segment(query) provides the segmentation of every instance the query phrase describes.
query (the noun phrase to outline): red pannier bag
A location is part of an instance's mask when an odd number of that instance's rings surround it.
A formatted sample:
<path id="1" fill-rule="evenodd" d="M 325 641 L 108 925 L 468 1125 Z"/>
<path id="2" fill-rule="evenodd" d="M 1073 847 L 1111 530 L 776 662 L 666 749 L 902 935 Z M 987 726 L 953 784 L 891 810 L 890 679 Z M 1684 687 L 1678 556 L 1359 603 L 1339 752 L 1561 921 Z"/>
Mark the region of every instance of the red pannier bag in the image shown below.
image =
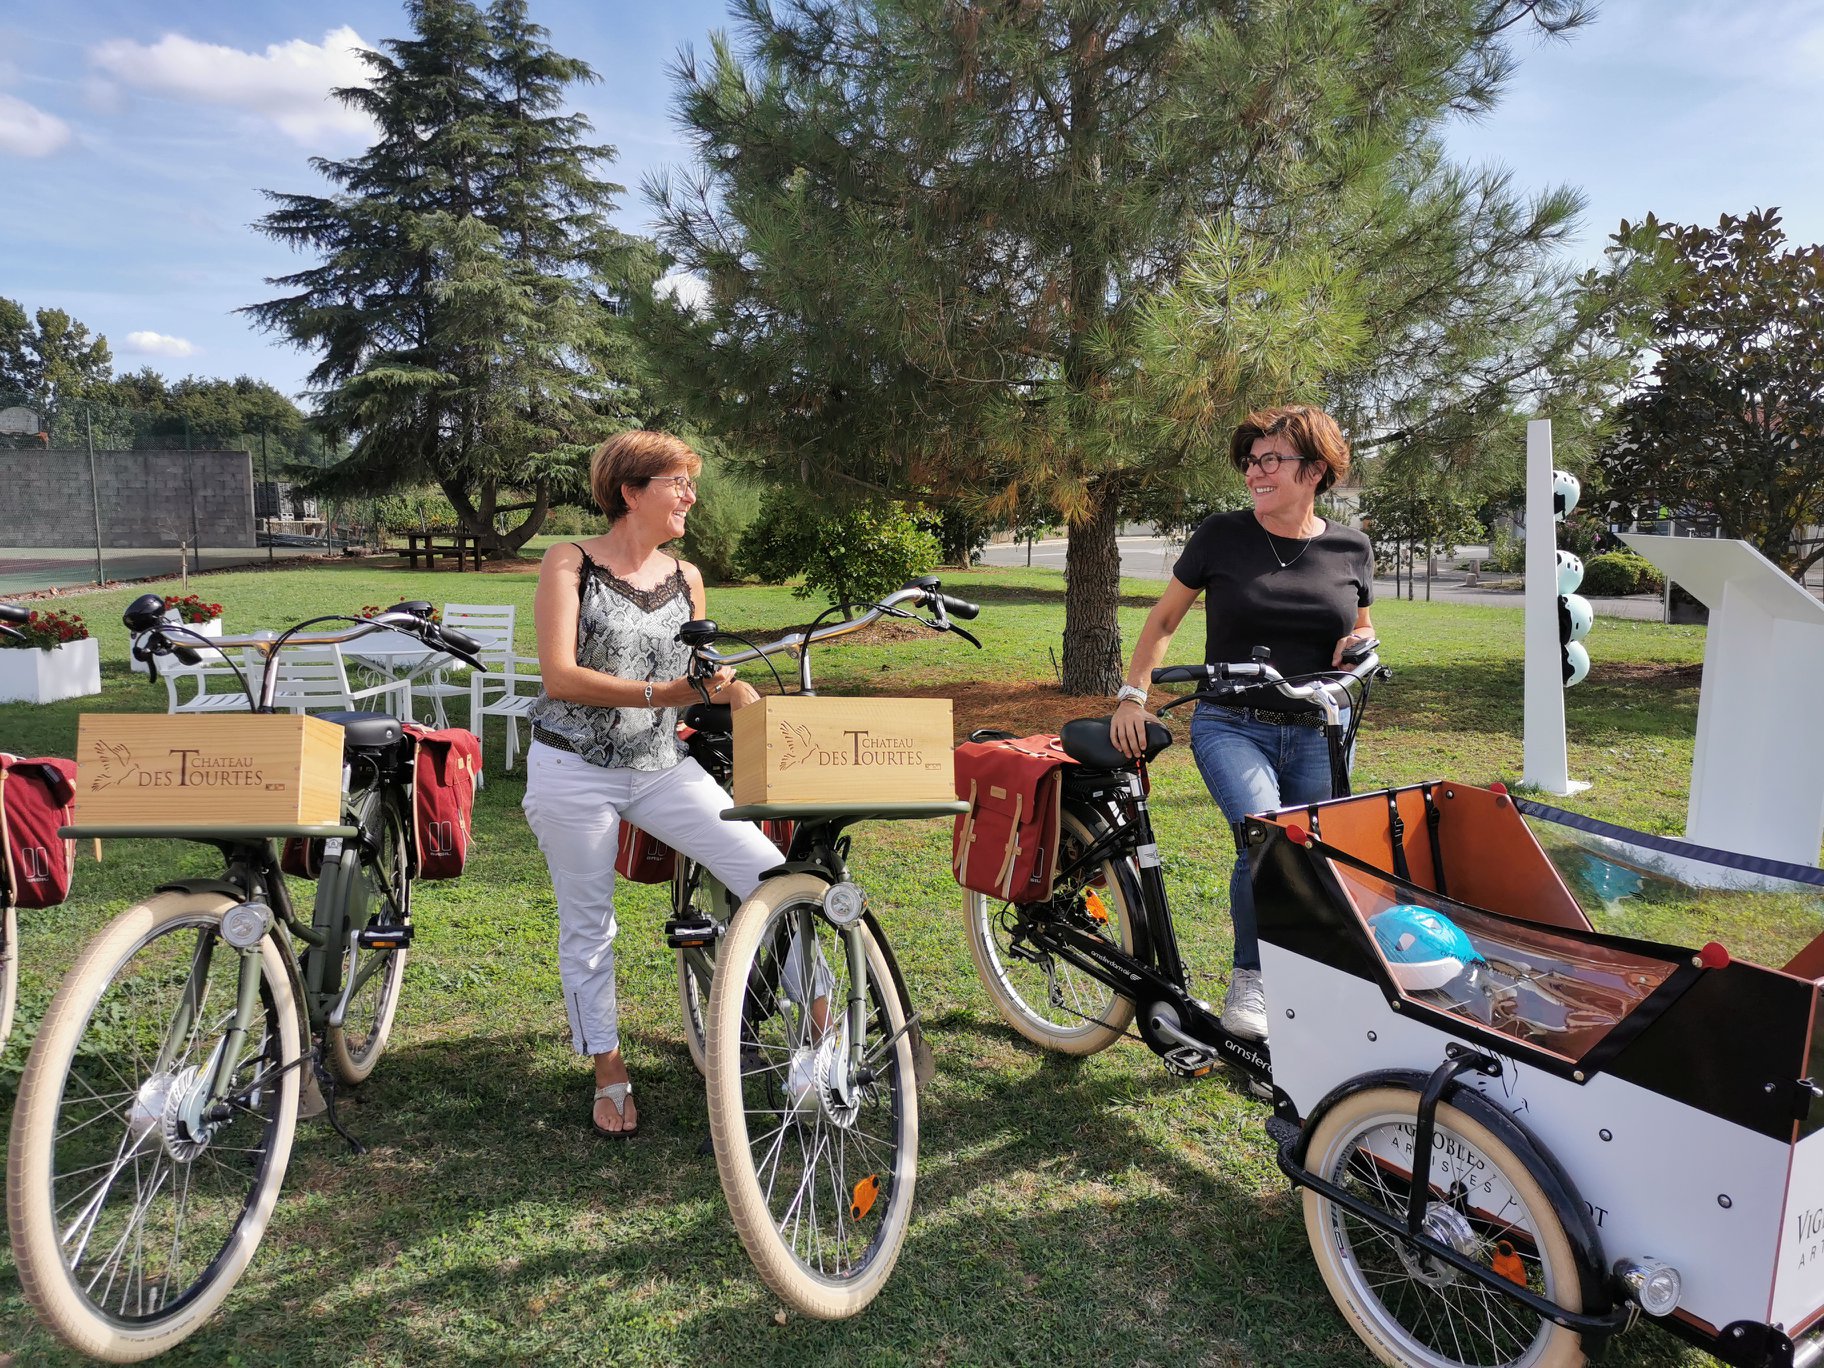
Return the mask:
<path id="1" fill-rule="evenodd" d="M 1075 764 L 1062 750 L 1057 735 L 1043 734 L 1022 738 L 963 743 L 955 751 L 956 796 L 970 802 L 970 810 L 954 819 L 953 866 L 956 880 L 965 888 L 1014 903 L 1043 901 L 1051 896 L 1059 841 L 1063 766 Z"/>
<path id="2" fill-rule="evenodd" d="M 675 872 L 677 853 L 674 848 L 630 822 L 623 820 L 618 834 L 615 868 L 616 876 L 640 883 L 663 883 L 671 880 Z M 761 830 L 782 853 L 788 852 L 795 824 L 788 819 L 767 819 L 760 823 Z"/>
<path id="3" fill-rule="evenodd" d="M 417 877 L 428 880 L 452 879 L 461 875 L 471 845 L 471 822 L 482 761 L 480 743 L 473 733 L 460 727 L 432 730 L 419 724 L 405 723 L 402 730 L 412 739 L 413 781 L 412 841 L 417 858 Z"/>
<path id="4" fill-rule="evenodd" d="M 44 908 L 66 900 L 74 874 L 75 842 L 58 836 L 58 828 L 73 823 L 76 767 L 74 761 L 44 757 L 30 758 L 0 753 L 0 886 L 0 894 L 20 908 Z"/>

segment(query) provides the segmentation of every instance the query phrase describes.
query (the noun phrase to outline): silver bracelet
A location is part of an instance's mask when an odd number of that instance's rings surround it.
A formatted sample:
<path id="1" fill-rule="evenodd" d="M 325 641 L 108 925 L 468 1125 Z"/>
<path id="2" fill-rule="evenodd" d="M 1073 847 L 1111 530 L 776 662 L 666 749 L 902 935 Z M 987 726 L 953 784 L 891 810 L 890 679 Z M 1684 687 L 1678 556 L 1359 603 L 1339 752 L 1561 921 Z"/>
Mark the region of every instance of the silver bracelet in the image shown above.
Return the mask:
<path id="1" fill-rule="evenodd" d="M 644 686 L 644 697 L 645 705 L 649 707 L 652 706 L 653 694 L 653 684 L 649 679 Z"/>
<path id="2" fill-rule="evenodd" d="M 1138 703 L 1143 709 L 1146 705 L 1149 696 L 1146 689 L 1130 684 L 1122 684 L 1116 695 L 1117 705 L 1130 701 Z"/>

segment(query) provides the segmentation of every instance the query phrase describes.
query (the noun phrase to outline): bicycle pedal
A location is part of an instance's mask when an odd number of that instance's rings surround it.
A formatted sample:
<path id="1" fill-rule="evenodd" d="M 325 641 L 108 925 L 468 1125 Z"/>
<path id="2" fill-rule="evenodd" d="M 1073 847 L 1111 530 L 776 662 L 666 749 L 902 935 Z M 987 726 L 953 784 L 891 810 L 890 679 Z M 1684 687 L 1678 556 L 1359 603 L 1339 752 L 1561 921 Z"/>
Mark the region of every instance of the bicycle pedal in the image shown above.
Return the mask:
<path id="1" fill-rule="evenodd" d="M 357 934 L 357 944 L 361 949 L 374 950 L 403 950 L 409 948 L 413 935 L 412 926 L 408 923 L 393 925 L 372 925 Z"/>
<path id="2" fill-rule="evenodd" d="M 1162 1055 L 1162 1060 L 1169 1071 L 1183 1077 L 1204 1077 L 1213 1071 L 1219 1061 L 1215 1052 L 1187 1045 L 1180 1045 Z"/>
<path id="3" fill-rule="evenodd" d="M 712 920 L 706 919 L 699 921 L 681 921 L 673 919 L 665 923 L 666 944 L 672 949 L 697 948 L 713 944 L 723 932 L 723 928 Z"/>

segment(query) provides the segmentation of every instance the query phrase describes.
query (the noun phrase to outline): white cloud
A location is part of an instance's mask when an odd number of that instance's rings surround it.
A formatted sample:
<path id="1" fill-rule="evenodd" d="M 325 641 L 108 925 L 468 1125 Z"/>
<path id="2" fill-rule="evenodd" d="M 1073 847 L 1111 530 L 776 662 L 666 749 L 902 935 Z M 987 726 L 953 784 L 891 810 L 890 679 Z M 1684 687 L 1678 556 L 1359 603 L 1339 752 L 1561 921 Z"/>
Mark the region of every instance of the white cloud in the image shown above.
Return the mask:
<path id="1" fill-rule="evenodd" d="M 369 71 L 354 51 L 372 46 L 346 25 L 328 32 L 319 45 L 299 39 L 268 45 L 262 54 L 169 34 L 150 46 L 122 39 L 105 42 L 90 50 L 91 63 L 122 84 L 144 92 L 192 102 L 223 105 L 267 118 L 294 141 L 306 145 L 325 140 L 367 139 L 374 132 L 369 120 L 330 95 L 333 88 L 367 84 Z"/>
<path id="2" fill-rule="evenodd" d="M 71 140 L 71 130 L 65 122 L 15 97 L 0 93 L 0 153 L 24 157 L 42 157 L 52 155 Z"/>
<path id="3" fill-rule="evenodd" d="M 141 330 L 127 333 L 122 350 L 127 353 L 174 358 L 190 357 L 197 354 L 200 349 L 188 340 L 147 330 Z"/>
<path id="4" fill-rule="evenodd" d="M 656 286 L 657 291 L 670 296 L 686 309 L 695 312 L 701 312 L 706 308 L 708 300 L 708 284 L 702 277 L 686 272 L 676 272 L 660 279 Z"/>

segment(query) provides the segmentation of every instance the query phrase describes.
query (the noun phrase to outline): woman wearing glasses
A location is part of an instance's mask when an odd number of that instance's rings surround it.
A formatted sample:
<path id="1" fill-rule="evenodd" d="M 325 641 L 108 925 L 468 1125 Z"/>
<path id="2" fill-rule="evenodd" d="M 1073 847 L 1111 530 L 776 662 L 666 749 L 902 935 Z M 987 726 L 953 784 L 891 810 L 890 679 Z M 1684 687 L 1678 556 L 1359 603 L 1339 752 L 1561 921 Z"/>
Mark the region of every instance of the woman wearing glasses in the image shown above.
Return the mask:
<path id="1" fill-rule="evenodd" d="M 608 520 L 607 531 L 587 540 L 552 547 L 543 560 L 534 603 L 543 690 L 529 711 L 532 729 L 524 810 L 547 861 L 558 903 L 560 971 L 575 1049 L 593 1057 L 596 1087 L 591 1123 L 605 1138 L 626 1138 L 637 1129 L 638 1114 L 620 1047 L 614 971 L 614 867 L 620 823 L 627 819 L 700 862 L 743 899 L 780 856 L 755 825 L 720 821 L 729 797 L 685 751 L 676 734 L 678 710 L 698 698 L 686 676 L 687 650 L 676 638 L 683 622 L 708 616 L 701 572 L 662 548 L 683 534 L 701 462 L 687 444 L 665 433 L 635 431 L 618 434 L 594 451 L 590 474 L 591 492 Z M 726 668 L 708 682 L 712 699 L 741 707 L 757 695 Z"/>
<path id="2" fill-rule="evenodd" d="M 1111 728 L 1115 743 L 1129 756 L 1143 753 L 1148 683 L 1179 626 L 1200 595 L 1206 600 L 1206 662 L 1247 662 L 1256 646 L 1270 647 L 1272 664 L 1285 677 L 1338 667 L 1344 649 L 1371 636 L 1372 554 L 1364 534 L 1318 516 L 1315 500 L 1349 472 L 1350 452 L 1335 421 L 1320 409 L 1289 405 L 1250 414 L 1232 436 L 1230 459 L 1245 480 L 1253 507 L 1211 516 L 1194 531 L 1136 645 Z M 1230 879 L 1230 907 L 1234 928 L 1234 967 L 1222 1014 L 1224 1029 L 1249 1038 L 1265 1039 L 1267 1023 L 1252 898 L 1240 823 L 1251 813 L 1331 798 L 1329 757 L 1320 715 L 1276 697 L 1267 707 L 1243 709 L 1200 703 L 1191 724 L 1191 745 L 1202 777 L 1237 837 L 1237 856 Z"/>

